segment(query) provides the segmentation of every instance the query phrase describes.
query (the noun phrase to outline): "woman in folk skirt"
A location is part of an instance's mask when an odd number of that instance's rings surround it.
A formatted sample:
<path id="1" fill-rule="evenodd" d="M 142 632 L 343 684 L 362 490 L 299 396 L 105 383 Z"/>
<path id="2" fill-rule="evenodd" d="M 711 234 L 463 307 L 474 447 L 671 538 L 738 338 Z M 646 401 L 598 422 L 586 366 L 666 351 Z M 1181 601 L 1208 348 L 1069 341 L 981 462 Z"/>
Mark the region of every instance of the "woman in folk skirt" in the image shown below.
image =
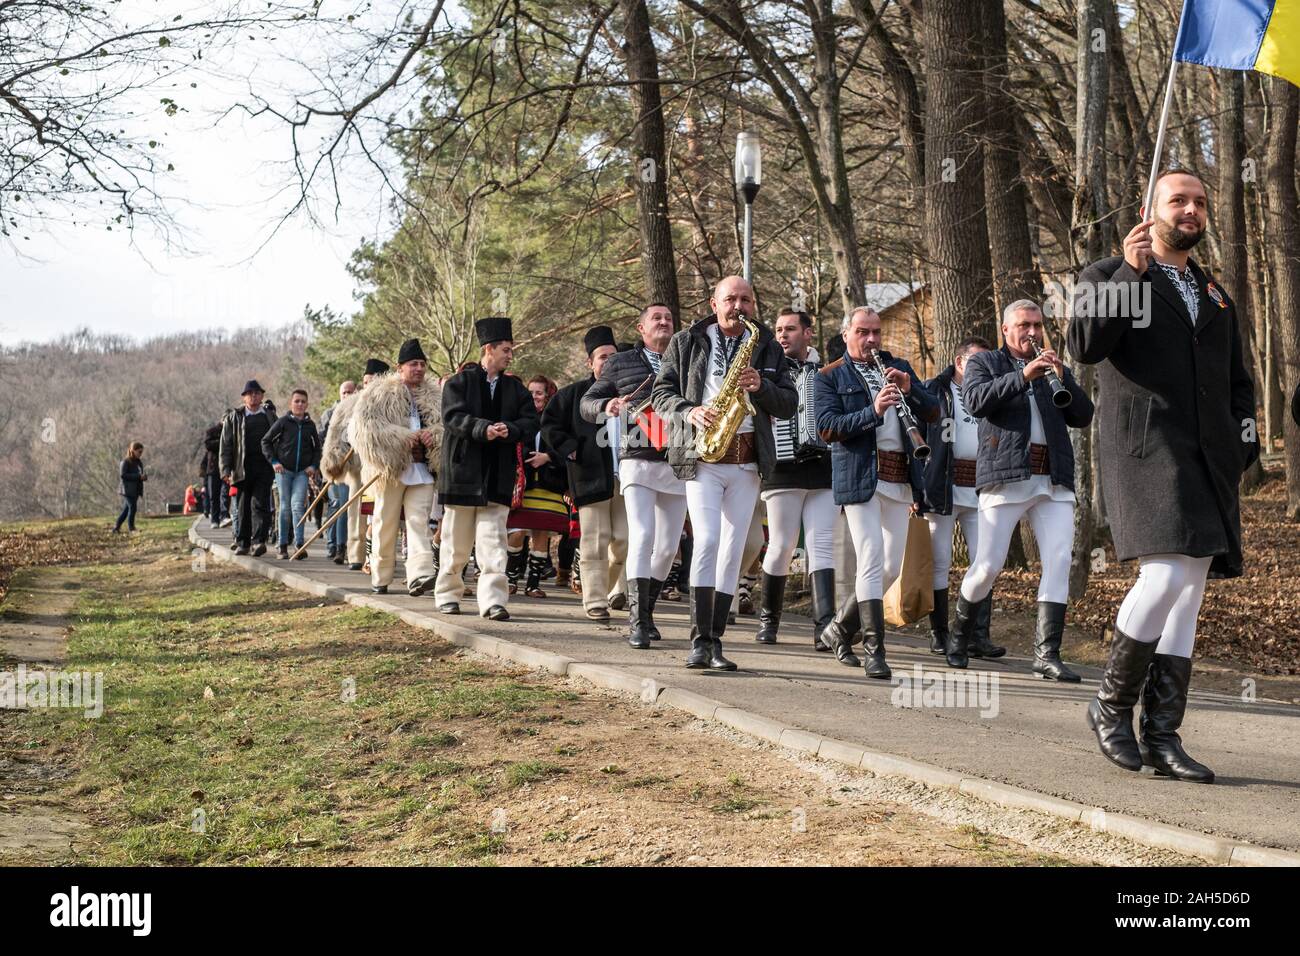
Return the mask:
<path id="1" fill-rule="evenodd" d="M 549 552 L 552 534 L 558 539 L 568 534 L 570 509 L 565 497 L 567 474 L 554 452 L 544 443 L 539 432 L 535 438 L 531 449 L 521 449 L 525 479 L 525 488 L 521 505 L 510 512 L 506 523 L 509 530 L 507 572 L 511 593 L 515 592 L 526 561 L 525 595 L 532 597 L 546 597 L 540 582 L 550 560 Z M 538 375 L 526 382 L 539 415 L 558 389 L 555 383 L 545 376 Z M 527 553 L 524 546 L 526 536 L 529 540 Z"/>

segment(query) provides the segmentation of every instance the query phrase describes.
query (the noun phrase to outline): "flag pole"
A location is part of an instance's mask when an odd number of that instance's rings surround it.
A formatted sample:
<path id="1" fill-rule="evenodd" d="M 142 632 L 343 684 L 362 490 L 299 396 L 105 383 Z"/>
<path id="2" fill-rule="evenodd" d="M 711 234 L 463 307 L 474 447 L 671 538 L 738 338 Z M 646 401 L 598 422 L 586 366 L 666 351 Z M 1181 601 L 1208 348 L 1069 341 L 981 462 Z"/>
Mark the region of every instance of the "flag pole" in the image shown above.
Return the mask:
<path id="1" fill-rule="evenodd" d="M 1171 107 L 1178 64 L 1177 55 L 1185 21 L 1185 2 L 1180 7 L 1180 19 L 1172 50 L 1170 68 L 1154 148 L 1150 175 L 1140 214 L 1143 220 L 1151 218 L 1151 209 L 1154 197 L 1156 178 L 1160 170 L 1166 131 Z"/>

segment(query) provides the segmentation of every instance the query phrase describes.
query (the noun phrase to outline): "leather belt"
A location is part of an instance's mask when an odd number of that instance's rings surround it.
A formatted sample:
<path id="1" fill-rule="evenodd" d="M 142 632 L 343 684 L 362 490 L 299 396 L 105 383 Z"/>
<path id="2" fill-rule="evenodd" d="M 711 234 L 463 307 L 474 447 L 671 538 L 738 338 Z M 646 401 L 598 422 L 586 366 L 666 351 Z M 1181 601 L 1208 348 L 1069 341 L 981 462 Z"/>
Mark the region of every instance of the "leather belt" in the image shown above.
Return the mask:
<path id="1" fill-rule="evenodd" d="M 973 459 L 966 459 L 954 458 L 954 485 L 962 487 L 976 487 L 977 462 Z"/>
<path id="2" fill-rule="evenodd" d="M 721 464 L 745 464 L 755 462 L 756 457 L 753 432 L 738 433 L 728 446 L 723 455 L 716 463 Z"/>
<path id="3" fill-rule="evenodd" d="M 908 456 L 904 453 L 877 449 L 877 468 L 879 480 L 900 483 L 909 483 Z"/>
<path id="4" fill-rule="evenodd" d="M 1030 443 L 1030 468 L 1031 474 L 1040 475 L 1050 475 L 1050 460 L 1049 451 L 1046 445 Z"/>

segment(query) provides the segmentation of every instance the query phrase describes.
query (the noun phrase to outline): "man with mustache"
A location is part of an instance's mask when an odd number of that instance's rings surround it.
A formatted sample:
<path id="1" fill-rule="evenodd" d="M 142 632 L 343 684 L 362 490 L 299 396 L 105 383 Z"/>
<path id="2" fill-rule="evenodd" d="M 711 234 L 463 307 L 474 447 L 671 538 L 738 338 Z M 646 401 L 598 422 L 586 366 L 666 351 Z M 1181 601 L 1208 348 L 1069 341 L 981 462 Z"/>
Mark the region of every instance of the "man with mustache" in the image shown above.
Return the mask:
<path id="1" fill-rule="evenodd" d="M 1157 177 L 1152 210 L 1124 239 L 1123 254 L 1090 265 L 1079 277 L 1068 334 L 1069 349 L 1078 361 L 1097 364 L 1103 414 L 1099 430 L 1102 487 L 1119 560 L 1139 560 L 1138 580 L 1120 605 L 1110 656 L 1087 717 L 1103 755 L 1125 770 L 1139 771 L 1144 764 L 1175 779 L 1212 784 L 1215 773 L 1186 754 L 1178 734 L 1186 708 L 1197 620 L 1208 576 L 1233 577 L 1243 573 L 1238 485 L 1242 473 L 1258 454 L 1253 387 L 1243 362 L 1236 308 L 1224 289 L 1189 255 L 1205 233 L 1208 201 L 1203 182 L 1187 170 L 1167 170 Z M 1144 699 L 1139 738 L 1135 738 L 1132 721 L 1139 694 Z"/>
<path id="2" fill-rule="evenodd" d="M 752 285 L 740 276 L 727 276 L 718 283 L 711 299 L 713 314 L 672 336 L 653 390 L 654 411 L 671 425 L 672 435 L 667 459 L 677 477 L 684 481 L 694 540 L 691 568 L 692 648 L 685 665 L 692 669 L 735 670 L 737 666 L 722 655 L 722 639 L 737 586 L 743 551 L 762 480 L 772 474 L 777 459 L 771 419 L 787 418 L 795 412 L 798 400 L 783 351 L 771 331 L 754 320 L 756 305 Z M 745 416 L 718 462 L 700 461 L 695 445 L 696 430 L 709 430 L 721 415 L 712 403 L 721 392 L 732 365 L 743 354 L 745 342 L 752 334 L 758 338 L 736 379 L 737 387 L 747 396 L 753 413 Z"/>

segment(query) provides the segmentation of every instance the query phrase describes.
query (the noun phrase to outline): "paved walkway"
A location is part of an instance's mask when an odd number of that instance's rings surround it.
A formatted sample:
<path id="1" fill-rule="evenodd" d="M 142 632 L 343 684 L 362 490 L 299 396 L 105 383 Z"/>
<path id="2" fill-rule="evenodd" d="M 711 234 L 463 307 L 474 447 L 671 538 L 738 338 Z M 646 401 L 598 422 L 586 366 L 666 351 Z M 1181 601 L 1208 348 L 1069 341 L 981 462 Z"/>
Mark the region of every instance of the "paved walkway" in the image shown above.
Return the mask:
<path id="1" fill-rule="evenodd" d="M 510 622 L 494 623 L 476 616 L 474 598 L 467 596 L 460 617 L 437 615 L 431 595 L 412 599 L 399 587 L 381 600 L 399 611 L 418 610 L 444 622 L 588 663 L 613 666 L 670 687 L 681 688 L 818 735 L 1059 798 L 1252 844 L 1300 851 L 1300 706 L 1262 699 L 1249 703 L 1222 694 L 1193 693 L 1182 735 L 1189 751 L 1216 771 L 1218 782 L 1210 787 L 1118 770 L 1101 756 L 1084 721 L 1086 703 L 1096 691 L 1099 669 L 1079 666 L 1084 682 L 1072 687 L 1035 678 L 1027 658 L 1012 655 L 995 662 L 973 662 L 966 675 L 983 678 L 987 690 L 996 676 L 996 707 L 946 706 L 899 707 L 900 679 L 919 665 L 927 675 L 954 675 L 915 638 L 891 633 L 887 646 L 894 682 L 871 681 L 812 648 L 808 619 L 787 614 L 777 646 L 755 644 L 756 618 L 742 615 L 724 639 L 725 654 L 740 666 L 733 674 L 690 671 L 681 666 L 688 649 L 687 605 L 661 602 L 656 618 L 665 639 L 648 651 L 632 650 L 623 638 L 625 614 L 613 614 L 619 625 L 602 626 L 584 619 L 575 596 L 552 585 L 545 600 L 512 596 Z M 278 562 L 272 552 L 260 560 L 326 585 L 369 596 L 369 579 L 325 561 L 323 548 L 317 546 L 305 561 Z M 229 542 L 227 531 L 210 532 L 200 519 L 194 532 L 225 552 Z"/>

